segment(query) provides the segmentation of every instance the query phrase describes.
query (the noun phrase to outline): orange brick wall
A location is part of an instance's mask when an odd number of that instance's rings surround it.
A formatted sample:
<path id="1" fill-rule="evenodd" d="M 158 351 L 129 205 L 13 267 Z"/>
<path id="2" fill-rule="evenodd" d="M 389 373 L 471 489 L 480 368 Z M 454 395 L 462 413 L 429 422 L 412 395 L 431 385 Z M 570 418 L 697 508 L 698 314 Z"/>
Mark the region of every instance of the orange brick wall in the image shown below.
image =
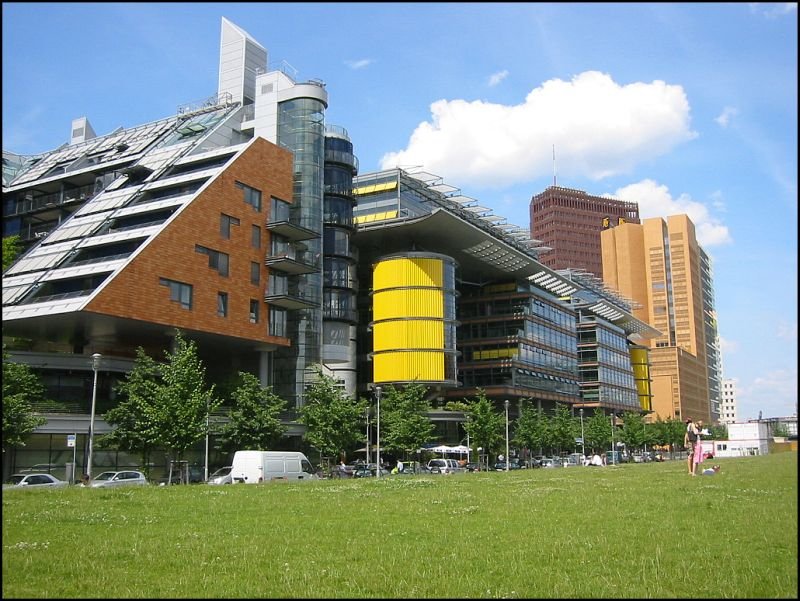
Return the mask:
<path id="1" fill-rule="evenodd" d="M 292 197 L 292 153 L 258 137 L 247 149 L 196 198 L 115 277 L 110 281 L 87 307 L 87 311 L 160 324 L 171 327 L 214 333 L 261 342 L 288 345 L 287 338 L 268 336 L 268 306 L 264 301 L 268 271 L 263 263 L 270 243 L 266 228 L 271 194 L 289 202 Z M 189 311 L 170 299 L 169 287 L 159 284 L 160 277 L 193 285 L 193 306 Z M 195 244 L 229 254 L 229 275 L 225 278 L 209 265 L 208 255 L 196 252 Z M 244 191 L 235 185 L 236 180 L 262 191 L 262 211 L 258 212 L 244 201 Z M 238 218 L 241 224 L 231 227 L 231 238 L 227 241 L 220 236 L 220 217 L 222 213 Z M 228 292 L 228 317 L 217 317 L 217 292 Z M 259 324 L 249 322 L 250 299 L 260 300 Z M 251 247 L 251 227 L 254 223 L 262 228 L 260 250 Z M 260 284 L 256 285 L 250 283 L 250 262 L 258 262 L 261 267 Z"/>

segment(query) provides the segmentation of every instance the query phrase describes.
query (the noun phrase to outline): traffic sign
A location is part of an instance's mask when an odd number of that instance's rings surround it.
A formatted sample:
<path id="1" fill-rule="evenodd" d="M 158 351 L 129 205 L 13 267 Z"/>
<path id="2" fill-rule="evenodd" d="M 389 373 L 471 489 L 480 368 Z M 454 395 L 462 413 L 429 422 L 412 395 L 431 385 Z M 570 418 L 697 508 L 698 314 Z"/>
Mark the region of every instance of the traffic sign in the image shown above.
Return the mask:
<path id="1" fill-rule="evenodd" d="M 67 447 L 71 448 L 75 447 L 76 441 L 76 435 L 74 434 L 68 434 L 67 437 Z"/>

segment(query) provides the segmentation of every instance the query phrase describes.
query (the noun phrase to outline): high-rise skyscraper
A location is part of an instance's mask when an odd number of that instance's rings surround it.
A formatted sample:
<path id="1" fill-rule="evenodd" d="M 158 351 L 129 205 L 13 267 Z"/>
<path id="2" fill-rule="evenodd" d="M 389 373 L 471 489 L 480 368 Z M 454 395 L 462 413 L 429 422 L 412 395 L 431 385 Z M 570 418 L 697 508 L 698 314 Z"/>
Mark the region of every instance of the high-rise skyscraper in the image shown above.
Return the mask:
<path id="1" fill-rule="evenodd" d="M 541 255 L 540 262 L 553 269 L 582 269 L 600 278 L 604 275 L 601 255 L 600 231 L 621 223 L 639 223 L 639 212 L 637 203 L 590 195 L 583 191 L 555 186 L 551 186 L 532 198 L 530 205 L 530 235 L 551 250 Z"/>
<path id="2" fill-rule="evenodd" d="M 686 215 L 672 215 L 664 220 L 660 218 L 645 219 L 642 224 L 622 224 L 601 232 L 604 283 L 641 305 L 632 314 L 660 331 L 662 335 L 651 340 L 653 411 L 662 418 L 718 420 L 718 396 L 720 371 L 716 324 L 714 317 L 713 283 L 709 258 L 697 242 L 694 225 Z"/>

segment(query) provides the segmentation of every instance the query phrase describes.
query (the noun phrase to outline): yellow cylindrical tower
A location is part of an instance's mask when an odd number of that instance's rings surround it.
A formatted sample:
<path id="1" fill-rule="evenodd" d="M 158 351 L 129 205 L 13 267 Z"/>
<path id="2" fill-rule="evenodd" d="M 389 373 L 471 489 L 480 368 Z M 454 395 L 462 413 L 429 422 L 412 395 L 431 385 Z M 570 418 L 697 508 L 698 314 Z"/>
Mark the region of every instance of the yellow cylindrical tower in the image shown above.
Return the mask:
<path id="1" fill-rule="evenodd" d="M 373 383 L 426 383 L 456 386 L 456 304 L 455 277 L 456 261 L 450 257 L 433 253 L 410 252 L 383 257 L 373 264 L 373 288 L 372 297 L 373 319 L 370 325 L 373 333 Z"/>
<path id="2" fill-rule="evenodd" d="M 652 411 L 651 401 L 652 397 L 649 358 L 649 349 L 646 347 L 635 345 L 630 347 L 631 362 L 641 408 L 647 411 Z"/>

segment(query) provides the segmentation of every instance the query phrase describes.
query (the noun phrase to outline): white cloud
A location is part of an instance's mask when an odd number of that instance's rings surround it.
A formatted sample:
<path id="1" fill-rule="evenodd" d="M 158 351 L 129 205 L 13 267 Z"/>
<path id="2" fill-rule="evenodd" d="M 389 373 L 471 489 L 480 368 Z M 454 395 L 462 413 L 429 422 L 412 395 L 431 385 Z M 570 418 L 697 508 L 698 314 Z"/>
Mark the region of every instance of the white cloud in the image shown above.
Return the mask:
<path id="1" fill-rule="evenodd" d="M 738 114 L 738 110 L 733 107 L 725 106 L 722 112 L 719 116 L 714 119 L 721 127 L 726 128 L 729 124 L 732 117 Z"/>
<path id="2" fill-rule="evenodd" d="M 797 3 L 748 3 L 752 14 L 760 14 L 768 18 L 776 18 L 785 15 L 796 14 L 797 10 Z"/>
<path id="3" fill-rule="evenodd" d="M 687 214 L 695 226 L 697 240 L 706 251 L 709 247 L 733 243 L 727 227 L 711 215 L 707 207 L 686 194 L 681 194 L 678 198 L 673 198 L 667 187 L 649 179 L 646 179 L 619 189 L 610 197 L 639 204 L 640 219 L 656 217 L 666 218 L 671 215 Z"/>
<path id="4" fill-rule="evenodd" d="M 795 321 L 793 322 L 781 321 L 778 325 L 777 333 L 776 334 L 778 338 L 793 341 L 797 341 L 797 322 Z"/>
<path id="5" fill-rule="evenodd" d="M 737 384 L 737 406 L 739 419 L 753 419 L 757 417 L 759 411 L 763 412 L 763 418 L 786 416 L 797 413 L 797 368 L 791 368 L 787 369 L 777 369 L 755 378 L 747 385 Z"/>
<path id="6" fill-rule="evenodd" d="M 507 77 L 509 73 L 507 70 L 505 70 L 492 74 L 489 79 L 488 86 L 493 87 L 497 85 Z"/>
<path id="7" fill-rule="evenodd" d="M 720 349 L 723 356 L 727 354 L 734 354 L 738 352 L 739 348 L 739 343 L 734 340 L 729 340 L 721 336 L 719 336 Z"/>
<path id="8" fill-rule="evenodd" d="M 347 66 L 353 70 L 357 70 L 365 68 L 376 61 L 373 59 L 360 59 L 358 60 L 348 60 L 344 61 Z"/>
<path id="9" fill-rule="evenodd" d="M 380 161 L 382 170 L 397 166 L 422 165 L 425 169 L 452 181 L 486 187 L 503 188 L 548 174 L 552 168 L 552 148 L 555 143 L 560 174 L 568 176 L 584 176 L 597 180 L 616 174 L 628 172 L 635 166 L 671 151 L 676 146 L 697 136 L 690 128 L 689 104 L 682 87 L 659 81 L 619 85 L 608 74 L 588 70 L 567 81 L 553 79 L 532 90 L 521 104 L 509 106 L 481 101 L 451 100 L 441 99 L 431 104 L 431 120 L 420 123 L 411 135 L 406 149 L 385 154 Z"/>

